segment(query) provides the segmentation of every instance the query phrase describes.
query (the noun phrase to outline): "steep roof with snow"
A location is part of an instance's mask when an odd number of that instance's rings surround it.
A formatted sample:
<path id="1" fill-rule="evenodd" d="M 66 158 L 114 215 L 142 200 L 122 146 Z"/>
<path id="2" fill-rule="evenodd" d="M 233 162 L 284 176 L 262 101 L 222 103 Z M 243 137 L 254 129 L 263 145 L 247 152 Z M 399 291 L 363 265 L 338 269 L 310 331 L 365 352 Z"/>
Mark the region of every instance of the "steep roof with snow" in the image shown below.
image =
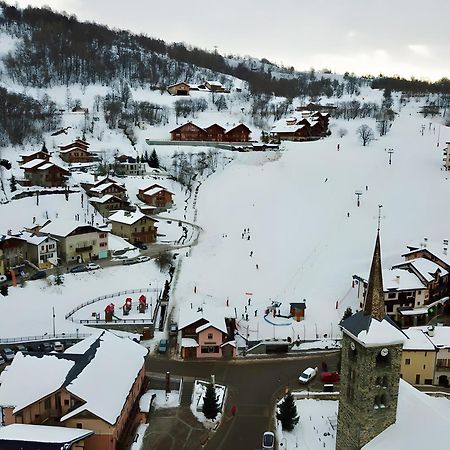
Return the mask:
<path id="1" fill-rule="evenodd" d="M 83 429 L 41 425 L 21 424 L 11 424 L 11 425 L 0 427 L 0 443 L 3 441 L 14 441 L 40 443 L 59 443 L 57 444 L 74 443 L 95 433 L 89 430 Z"/>
<path id="2" fill-rule="evenodd" d="M 46 162 L 46 160 L 37 158 L 39 159 L 35 159 L 28 161 L 28 162 L 21 165 L 21 168 L 24 169 L 31 169 L 36 167 Z"/>
<path id="3" fill-rule="evenodd" d="M 52 221 L 47 225 L 41 228 L 40 232 L 52 235 L 64 237 L 68 236 L 71 233 L 78 228 L 83 227 L 87 227 L 91 229 L 98 232 L 103 231 L 98 228 L 92 225 L 85 223 L 67 219 L 59 218 Z"/>
<path id="4" fill-rule="evenodd" d="M 411 350 L 415 350 L 434 351 L 435 347 L 431 341 L 429 337 L 423 330 L 416 328 L 411 328 L 403 330 L 403 331 L 409 339 L 404 340 L 403 351 Z"/>
<path id="5" fill-rule="evenodd" d="M 390 426 L 362 448 L 364 450 L 378 450 L 397 449 L 420 450 L 435 448 L 443 448 L 447 445 L 444 443 L 450 427 L 450 401 L 445 398 L 438 398 L 429 396 L 421 392 L 400 378 L 396 423 Z"/>
<path id="6" fill-rule="evenodd" d="M 123 210 L 119 210 L 110 216 L 109 219 L 112 222 L 116 222 L 128 225 L 132 225 L 143 218 L 146 218 L 156 222 L 156 220 L 149 217 L 144 214 L 140 211 L 131 212 Z"/>
<path id="7" fill-rule="evenodd" d="M 43 354 L 26 354 L 18 353 L 2 381 L 0 388 L 0 406 L 14 407 L 14 412 L 18 412 L 25 407 L 62 388 L 83 400 L 83 404 L 61 418 L 62 422 L 86 410 L 111 424 L 115 424 L 121 412 L 131 388 L 143 366 L 148 350 L 127 338 L 121 338 L 104 330 L 99 336 L 92 336 L 76 344 L 62 354 L 57 353 Z M 122 359 L 117 354 L 126 358 L 126 365 Z"/>
<path id="8" fill-rule="evenodd" d="M 450 326 L 434 326 L 431 332 L 427 334 L 428 339 L 438 348 L 450 348 Z M 426 333 L 428 330 L 428 326 L 421 326 L 419 327 L 414 327 L 415 329 L 419 329 Z"/>

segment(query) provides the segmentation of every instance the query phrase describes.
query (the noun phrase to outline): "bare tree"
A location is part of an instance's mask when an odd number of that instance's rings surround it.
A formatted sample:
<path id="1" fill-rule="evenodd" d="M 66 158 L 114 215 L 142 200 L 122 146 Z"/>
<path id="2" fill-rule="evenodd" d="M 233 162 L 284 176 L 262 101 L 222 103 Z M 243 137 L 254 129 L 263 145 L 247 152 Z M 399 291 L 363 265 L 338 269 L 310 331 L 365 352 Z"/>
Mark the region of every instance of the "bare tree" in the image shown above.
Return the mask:
<path id="1" fill-rule="evenodd" d="M 363 145 L 364 146 L 365 146 L 371 142 L 374 138 L 374 132 L 371 127 L 370 127 L 366 124 L 364 124 L 357 128 L 356 132 L 360 139 Z"/>

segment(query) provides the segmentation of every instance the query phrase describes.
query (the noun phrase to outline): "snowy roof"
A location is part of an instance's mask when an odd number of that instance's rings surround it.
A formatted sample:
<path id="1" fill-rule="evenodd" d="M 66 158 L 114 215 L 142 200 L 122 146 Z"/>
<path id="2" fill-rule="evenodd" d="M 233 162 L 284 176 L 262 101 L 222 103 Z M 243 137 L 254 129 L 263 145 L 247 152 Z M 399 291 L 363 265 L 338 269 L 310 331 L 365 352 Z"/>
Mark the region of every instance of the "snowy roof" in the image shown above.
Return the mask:
<path id="1" fill-rule="evenodd" d="M 35 245 L 39 245 L 43 242 L 44 242 L 48 239 L 52 239 L 53 241 L 55 240 L 48 236 L 39 236 L 25 231 L 21 233 L 21 237 L 25 239 L 29 244 Z"/>
<path id="2" fill-rule="evenodd" d="M 426 287 L 415 274 L 401 269 L 396 268 L 388 270 L 383 270 L 383 283 L 385 291 L 390 290 L 410 290 L 423 289 Z"/>
<path id="3" fill-rule="evenodd" d="M 34 159 L 29 161 L 28 162 L 21 165 L 21 168 L 24 169 L 30 169 L 35 167 L 47 161 L 43 159 Z"/>
<path id="4" fill-rule="evenodd" d="M 191 338 L 182 338 L 181 347 L 188 348 L 194 348 L 199 346 L 199 345 L 195 339 Z"/>
<path id="5" fill-rule="evenodd" d="M 91 152 L 87 149 L 82 146 L 80 146 L 77 144 L 73 144 L 70 148 L 63 150 L 59 150 L 59 153 L 63 153 L 63 154 L 72 152 L 73 151 L 79 151 L 84 152 L 90 154 Z"/>
<path id="6" fill-rule="evenodd" d="M 89 224 L 68 219 L 59 218 L 52 221 L 47 225 L 41 228 L 40 232 L 57 236 L 62 236 L 64 237 L 68 235 L 76 229 L 80 227 L 89 227 L 94 229 L 98 232 L 103 231 L 98 228 L 94 226 Z"/>
<path id="7" fill-rule="evenodd" d="M 217 81 L 208 81 L 204 82 L 207 83 L 211 85 L 212 86 L 223 87 L 222 83 L 221 83 Z"/>
<path id="8" fill-rule="evenodd" d="M 69 348 L 65 353 L 74 354 L 86 354 L 94 350 L 94 356 L 78 375 L 67 386 L 67 390 L 87 402 L 62 417 L 61 422 L 86 410 L 99 417 L 111 424 L 115 424 L 121 412 L 130 391 L 144 363 L 148 350 L 140 345 L 127 338 L 120 338 L 106 331 L 98 337 L 92 336 Z M 104 382 L 92 382 L 96 380 Z"/>
<path id="9" fill-rule="evenodd" d="M 450 348 L 450 326 L 435 326 L 431 333 L 427 335 L 428 339 L 438 348 Z M 422 326 L 420 327 L 414 327 L 414 328 L 423 330 L 425 332 L 429 331 L 427 326 Z M 432 336 L 429 335 L 433 334 Z"/>
<path id="10" fill-rule="evenodd" d="M 42 398 L 58 390 L 63 384 L 70 369 L 75 365 L 74 361 L 57 358 L 54 354 L 34 355 L 18 352 L 2 381 L 0 388 L 0 406 L 7 407 L 14 407 L 14 413 Z"/>
<path id="11" fill-rule="evenodd" d="M 305 127 L 305 125 L 296 125 L 280 124 L 273 128 L 272 128 L 270 132 L 275 133 L 294 133 L 301 129 Z"/>
<path id="12" fill-rule="evenodd" d="M 205 324 L 200 326 L 196 329 L 196 333 L 199 333 L 207 329 L 212 327 L 217 329 L 222 332 L 227 333 L 226 325 L 224 319 L 220 320 L 217 320 L 215 323 L 209 322 Z"/>
<path id="13" fill-rule="evenodd" d="M 93 198 L 89 200 L 91 204 L 92 203 L 104 203 L 108 201 L 108 200 L 115 199 L 120 201 L 120 199 L 116 196 L 109 194 L 107 194 L 99 198 Z"/>
<path id="14" fill-rule="evenodd" d="M 52 167 L 52 166 L 56 166 L 52 163 L 48 162 L 45 164 L 41 165 L 36 168 L 39 170 L 46 170 Z"/>
<path id="15" fill-rule="evenodd" d="M 393 267 L 400 267 L 400 266 L 404 267 L 408 265 L 414 267 L 419 274 L 420 274 L 429 282 L 434 280 L 434 277 L 430 274 L 435 274 L 439 269 L 442 277 L 443 276 L 449 273 L 447 271 L 437 264 L 427 259 L 423 258 L 415 258 L 396 265 Z"/>
<path id="16" fill-rule="evenodd" d="M 86 429 L 72 428 L 53 426 L 22 424 L 11 424 L 11 425 L 0 427 L 0 441 L 15 441 L 41 443 L 55 443 L 62 444 L 75 442 L 85 438 L 93 434 L 94 432 Z"/>
<path id="17" fill-rule="evenodd" d="M 126 189 L 122 186 L 113 182 L 109 182 L 109 183 L 102 184 L 91 188 L 90 191 L 97 192 L 102 192 L 108 188 L 112 186 L 116 186 L 117 187 L 121 190 L 125 190 Z"/>
<path id="18" fill-rule="evenodd" d="M 401 255 L 404 257 L 421 250 L 430 253 L 438 258 L 446 264 L 450 266 L 450 256 L 447 251 L 449 246 L 447 245 L 439 244 L 436 242 L 427 242 L 425 247 L 423 243 L 413 244 L 408 244 L 407 247 L 410 251 Z M 444 250 L 445 247 L 447 250 Z"/>
<path id="19" fill-rule="evenodd" d="M 201 319 L 207 320 L 208 322 L 207 326 L 213 326 L 222 331 L 227 332 L 225 322 L 225 318 L 230 317 L 234 317 L 234 309 L 227 307 L 210 307 L 204 303 L 201 307 L 190 308 L 188 303 L 181 305 L 178 325 L 178 329 L 182 329 L 196 322 Z"/>
<path id="20" fill-rule="evenodd" d="M 445 398 L 439 398 L 433 397 L 421 392 L 400 378 L 396 422 L 373 439 L 361 449 L 366 450 L 406 449 L 411 450 L 422 450 L 432 448 L 441 448 L 445 447 L 443 440 L 447 436 L 450 425 L 450 401 Z M 426 416 L 426 422 L 423 421 Z"/>
<path id="21" fill-rule="evenodd" d="M 223 347 L 229 345 L 235 348 L 236 348 L 236 342 L 235 340 L 231 340 L 231 341 L 224 342 L 220 347 Z"/>
<path id="22" fill-rule="evenodd" d="M 143 218 L 147 218 L 153 221 L 157 221 L 149 217 L 144 214 L 140 211 L 131 212 L 123 210 L 119 210 L 110 216 L 108 220 L 112 221 L 125 224 L 127 225 L 131 225 Z"/>
<path id="23" fill-rule="evenodd" d="M 420 329 L 414 328 L 404 329 L 403 331 L 407 336 L 409 338 L 404 341 L 403 350 L 417 350 L 434 351 L 435 347 L 429 338 L 427 334 Z"/>
<path id="24" fill-rule="evenodd" d="M 351 336 L 363 345 L 367 347 L 382 345 L 402 344 L 407 337 L 397 325 L 386 315 L 381 321 L 369 315 L 365 315 L 362 310 L 360 311 L 341 322 L 342 329 L 345 333 Z"/>
<path id="25" fill-rule="evenodd" d="M 164 192 L 164 191 L 168 192 L 172 194 L 173 193 L 164 188 L 159 187 L 155 187 L 144 191 L 143 193 L 150 196 L 158 194 L 160 192 Z"/>

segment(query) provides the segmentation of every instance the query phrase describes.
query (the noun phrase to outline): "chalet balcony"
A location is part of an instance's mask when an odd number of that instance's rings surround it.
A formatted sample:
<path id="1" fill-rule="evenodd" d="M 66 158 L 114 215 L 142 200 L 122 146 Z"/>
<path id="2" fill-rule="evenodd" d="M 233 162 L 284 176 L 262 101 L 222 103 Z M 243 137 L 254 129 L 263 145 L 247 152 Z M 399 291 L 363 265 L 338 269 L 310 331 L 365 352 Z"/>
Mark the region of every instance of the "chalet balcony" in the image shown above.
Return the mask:
<path id="1" fill-rule="evenodd" d="M 75 252 L 78 253 L 89 252 L 93 250 L 93 246 L 91 245 L 89 246 L 79 247 L 75 249 Z"/>
<path id="2" fill-rule="evenodd" d="M 436 368 L 439 371 L 450 371 L 450 365 L 440 364 L 442 363 L 437 363 Z"/>

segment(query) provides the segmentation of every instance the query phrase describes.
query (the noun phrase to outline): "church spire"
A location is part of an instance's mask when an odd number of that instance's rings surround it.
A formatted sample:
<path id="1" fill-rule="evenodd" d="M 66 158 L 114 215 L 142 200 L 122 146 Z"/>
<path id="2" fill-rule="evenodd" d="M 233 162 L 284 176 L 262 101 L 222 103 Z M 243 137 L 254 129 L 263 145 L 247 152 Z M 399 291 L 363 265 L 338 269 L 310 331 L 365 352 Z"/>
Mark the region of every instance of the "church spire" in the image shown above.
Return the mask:
<path id="1" fill-rule="evenodd" d="M 379 230 L 378 230 L 371 267 L 364 307 L 364 315 L 368 315 L 381 321 L 386 315 L 385 309 L 381 261 L 381 254 Z"/>

